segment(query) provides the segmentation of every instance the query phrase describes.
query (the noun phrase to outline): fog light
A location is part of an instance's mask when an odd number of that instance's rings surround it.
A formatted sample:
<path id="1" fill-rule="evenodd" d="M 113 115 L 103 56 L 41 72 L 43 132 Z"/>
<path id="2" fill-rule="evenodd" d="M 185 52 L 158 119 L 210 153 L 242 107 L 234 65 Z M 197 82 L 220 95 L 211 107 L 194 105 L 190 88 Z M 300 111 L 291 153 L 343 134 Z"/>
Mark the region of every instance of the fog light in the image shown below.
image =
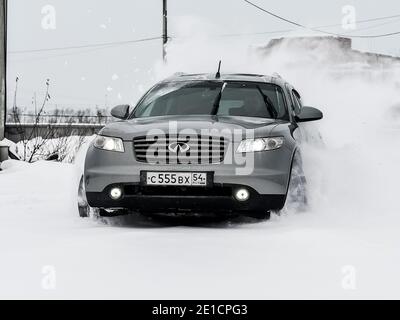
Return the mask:
<path id="1" fill-rule="evenodd" d="M 117 188 L 112 188 L 110 191 L 110 196 L 113 200 L 117 200 L 121 198 L 122 196 L 122 192 L 121 188 L 115 187 Z"/>
<path id="2" fill-rule="evenodd" d="M 248 190 L 244 188 L 240 189 L 238 189 L 235 193 L 235 198 L 239 201 L 243 202 L 248 200 L 250 196 L 250 194 Z"/>

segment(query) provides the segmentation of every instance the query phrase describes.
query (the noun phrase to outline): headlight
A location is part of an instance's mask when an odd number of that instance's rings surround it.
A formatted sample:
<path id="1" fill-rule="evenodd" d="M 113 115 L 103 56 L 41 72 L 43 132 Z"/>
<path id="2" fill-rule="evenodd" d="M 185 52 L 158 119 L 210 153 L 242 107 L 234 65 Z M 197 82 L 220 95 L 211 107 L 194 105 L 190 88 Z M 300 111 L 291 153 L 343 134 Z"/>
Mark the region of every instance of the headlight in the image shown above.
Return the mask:
<path id="1" fill-rule="evenodd" d="M 94 142 L 94 146 L 99 149 L 110 151 L 120 152 L 124 152 L 124 147 L 122 139 L 119 138 L 109 137 L 99 135 L 95 138 Z"/>
<path id="2" fill-rule="evenodd" d="M 275 150 L 281 148 L 284 142 L 284 138 L 282 137 L 274 137 L 270 138 L 260 138 L 243 140 L 240 144 L 237 150 L 238 153 L 248 153 L 253 152 L 266 151 Z"/>

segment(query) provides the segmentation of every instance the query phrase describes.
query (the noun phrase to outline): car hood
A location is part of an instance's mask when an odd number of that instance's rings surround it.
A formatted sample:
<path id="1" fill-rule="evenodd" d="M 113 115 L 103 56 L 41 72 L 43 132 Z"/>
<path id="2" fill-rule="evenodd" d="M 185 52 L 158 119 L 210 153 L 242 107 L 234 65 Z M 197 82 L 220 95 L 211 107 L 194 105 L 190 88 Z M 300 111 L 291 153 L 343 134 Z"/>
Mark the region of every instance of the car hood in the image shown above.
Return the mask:
<path id="1" fill-rule="evenodd" d="M 110 136 L 119 137 L 125 140 L 131 140 L 135 137 L 156 133 L 154 130 L 160 130 L 166 134 L 173 132 L 175 128 L 178 133 L 183 130 L 192 130 L 199 134 L 204 129 L 211 130 L 215 135 L 223 130 L 232 132 L 236 129 L 236 132 L 250 130 L 254 130 L 255 136 L 268 136 L 272 129 L 277 125 L 283 121 L 279 120 L 262 118 L 231 116 L 163 116 L 159 117 L 139 118 L 125 121 L 121 121 L 109 124 L 101 131 L 101 134 Z"/>

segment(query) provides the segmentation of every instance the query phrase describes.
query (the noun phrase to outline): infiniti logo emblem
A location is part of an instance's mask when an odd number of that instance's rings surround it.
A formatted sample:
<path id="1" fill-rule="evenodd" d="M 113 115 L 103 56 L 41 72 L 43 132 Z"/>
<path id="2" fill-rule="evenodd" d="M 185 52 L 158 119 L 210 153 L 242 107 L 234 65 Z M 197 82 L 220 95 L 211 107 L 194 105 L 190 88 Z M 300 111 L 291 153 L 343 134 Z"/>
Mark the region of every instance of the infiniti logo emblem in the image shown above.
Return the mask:
<path id="1" fill-rule="evenodd" d="M 168 147 L 169 150 L 174 153 L 185 153 L 189 151 L 190 150 L 190 146 L 187 143 L 183 142 L 173 142 L 175 143 L 171 143 Z"/>

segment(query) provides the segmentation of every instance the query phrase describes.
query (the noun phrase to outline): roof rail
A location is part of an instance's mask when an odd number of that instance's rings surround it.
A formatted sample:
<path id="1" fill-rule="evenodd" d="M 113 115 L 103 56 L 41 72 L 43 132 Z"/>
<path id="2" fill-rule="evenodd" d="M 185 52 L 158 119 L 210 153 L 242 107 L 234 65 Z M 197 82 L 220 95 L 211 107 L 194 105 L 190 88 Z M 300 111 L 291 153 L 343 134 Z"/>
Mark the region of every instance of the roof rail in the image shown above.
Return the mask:
<path id="1" fill-rule="evenodd" d="M 243 73 L 232 73 L 234 74 L 230 74 L 228 75 L 237 76 L 248 76 L 252 77 L 250 76 L 259 77 L 263 77 L 266 75 L 259 74 Z"/>
<path id="2" fill-rule="evenodd" d="M 183 72 L 177 72 L 172 75 L 174 76 L 178 76 L 176 77 L 181 76 L 186 74 Z"/>

